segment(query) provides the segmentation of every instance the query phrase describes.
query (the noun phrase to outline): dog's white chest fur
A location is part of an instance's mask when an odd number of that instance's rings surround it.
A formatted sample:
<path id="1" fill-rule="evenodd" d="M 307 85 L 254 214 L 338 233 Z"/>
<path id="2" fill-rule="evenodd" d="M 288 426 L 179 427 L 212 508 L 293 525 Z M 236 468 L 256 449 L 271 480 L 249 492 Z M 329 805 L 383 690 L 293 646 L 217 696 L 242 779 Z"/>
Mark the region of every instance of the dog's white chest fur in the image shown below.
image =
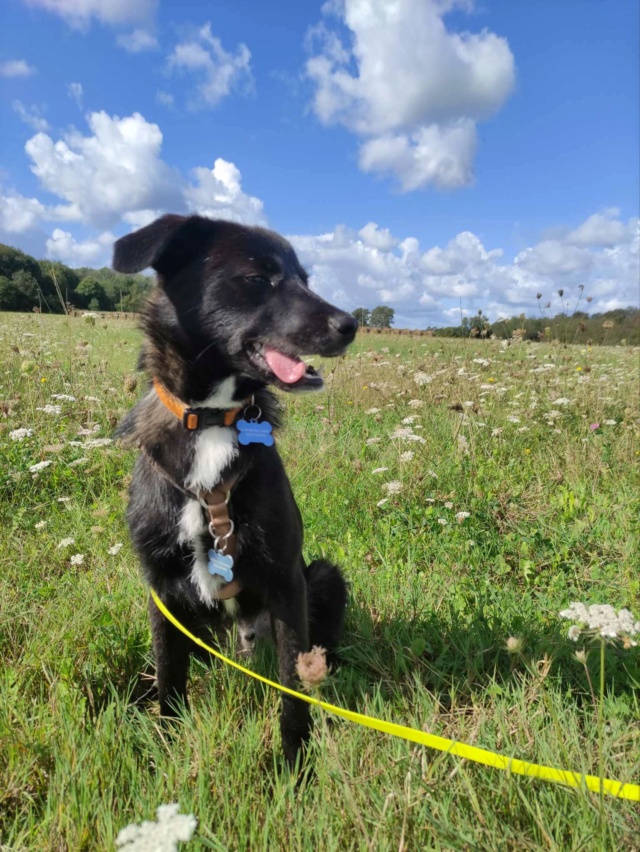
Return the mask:
<path id="1" fill-rule="evenodd" d="M 213 426 L 197 434 L 194 456 L 190 470 L 185 480 L 185 487 L 195 492 L 212 489 L 220 483 L 223 471 L 231 464 L 238 454 L 237 434 L 233 428 Z M 180 515 L 178 537 L 179 543 L 188 544 L 194 549 L 193 565 L 190 577 L 203 603 L 209 606 L 217 606 L 217 593 L 224 582 L 221 577 L 208 574 L 208 547 L 202 537 L 209 532 L 201 505 L 195 500 L 189 498 Z M 235 378 L 231 377 L 223 382 L 213 396 L 202 402 L 194 403 L 197 407 L 220 408 L 234 408 L 233 394 L 236 386 Z M 235 599 L 223 601 L 228 611 L 235 609 Z"/>

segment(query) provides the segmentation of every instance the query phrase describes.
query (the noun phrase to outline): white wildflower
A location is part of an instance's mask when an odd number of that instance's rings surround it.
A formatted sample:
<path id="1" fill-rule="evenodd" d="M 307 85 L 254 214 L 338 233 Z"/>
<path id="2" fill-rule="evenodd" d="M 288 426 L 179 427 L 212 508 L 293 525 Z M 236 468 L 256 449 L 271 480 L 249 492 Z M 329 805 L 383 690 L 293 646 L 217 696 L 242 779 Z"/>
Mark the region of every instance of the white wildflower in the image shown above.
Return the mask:
<path id="1" fill-rule="evenodd" d="M 452 509 L 454 504 L 450 501 L 446 501 L 443 506 L 447 509 Z"/>
<path id="2" fill-rule="evenodd" d="M 69 497 L 59 497 L 58 499 L 57 497 L 57 502 L 62 503 L 67 503 L 71 502 L 71 498 Z"/>
<path id="3" fill-rule="evenodd" d="M 66 394 L 52 394 L 51 397 L 56 400 L 63 401 L 75 402 L 77 400 L 74 396 Z"/>
<path id="4" fill-rule="evenodd" d="M 574 601 L 569 607 L 559 613 L 561 617 L 578 623 L 569 630 L 569 638 L 576 642 L 582 632 L 588 632 L 606 638 L 619 638 L 629 640 L 630 645 L 635 646 L 637 642 L 629 638 L 640 633 L 640 621 L 635 620 L 630 610 L 624 608 L 616 612 L 615 608 L 610 605 L 588 605 Z"/>
<path id="5" fill-rule="evenodd" d="M 365 444 L 368 445 L 373 445 L 379 443 L 381 439 L 377 437 L 373 437 L 366 439 Z"/>
<path id="6" fill-rule="evenodd" d="M 520 422 L 520 418 L 516 416 L 512 415 L 507 418 L 508 422 L 514 423 L 518 423 Z"/>
<path id="7" fill-rule="evenodd" d="M 82 565 L 84 561 L 84 555 L 82 554 L 76 554 L 70 557 L 70 564 L 75 566 L 80 565 Z"/>
<path id="8" fill-rule="evenodd" d="M 378 508 L 382 507 L 383 506 L 388 502 L 388 498 L 384 498 L 381 500 L 376 504 Z"/>
<path id="9" fill-rule="evenodd" d="M 116 543 L 115 545 L 111 547 L 108 551 L 109 555 L 117 555 L 120 551 L 122 549 L 123 545 L 122 543 Z"/>
<path id="10" fill-rule="evenodd" d="M 457 441 L 459 449 L 466 455 L 468 455 L 470 451 L 468 442 L 467 438 L 463 435 L 458 435 Z"/>
<path id="11" fill-rule="evenodd" d="M 37 530 L 43 529 L 47 524 L 47 520 L 41 520 L 34 525 L 34 528 Z"/>
<path id="12" fill-rule="evenodd" d="M 369 415 L 374 415 L 380 412 L 380 408 L 374 407 L 369 409 L 365 412 L 365 413 Z"/>
<path id="13" fill-rule="evenodd" d="M 426 443 L 425 439 L 418 435 L 416 435 L 410 427 L 398 427 L 390 436 L 391 439 L 395 439 L 418 442 L 423 444 Z"/>
<path id="14" fill-rule="evenodd" d="M 72 468 L 75 467 L 80 466 L 88 462 L 89 460 L 85 457 L 81 457 L 69 463 L 68 462 L 68 467 Z"/>
<path id="15" fill-rule="evenodd" d="M 414 452 L 409 450 L 404 452 L 400 454 L 400 460 L 403 462 L 407 462 L 411 461 L 414 457 Z"/>
<path id="16" fill-rule="evenodd" d="M 413 378 L 415 383 L 420 386 L 423 386 L 432 382 L 433 378 L 424 372 L 420 371 L 415 373 Z"/>
<path id="17" fill-rule="evenodd" d="M 474 405 L 474 402 L 472 401 L 464 401 L 463 405 L 466 407 L 470 407 Z"/>
<path id="18" fill-rule="evenodd" d="M 109 438 L 97 438 L 86 441 L 82 446 L 89 448 L 94 448 L 108 445 L 113 443 L 113 439 Z"/>
<path id="19" fill-rule="evenodd" d="M 384 484 L 383 487 L 385 491 L 389 494 L 395 494 L 399 493 L 402 489 L 402 482 L 395 480 Z"/>
<path id="20" fill-rule="evenodd" d="M 449 525 L 447 520 L 442 518 L 438 518 L 438 523 L 443 526 Z"/>
<path id="21" fill-rule="evenodd" d="M 63 538 L 58 544 L 57 549 L 63 549 L 69 547 L 75 543 L 75 539 L 71 537 L 67 538 Z"/>
<path id="22" fill-rule="evenodd" d="M 427 471 L 427 476 L 428 476 L 434 479 L 437 479 L 438 477 L 437 473 L 436 473 L 431 469 Z"/>
<path id="23" fill-rule="evenodd" d="M 604 421 L 604 424 L 610 426 L 617 425 L 617 421 L 612 419 L 609 419 Z"/>
<path id="24" fill-rule="evenodd" d="M 417 399 L 413 399 L 408 401 L 408 405 L 411 407 L 416 408 L 424 406 L 424 401 Z"/>
<path id="25" fill-rule="evenodd" d="M 479 364 L 483 366 L 489 366 L 491 362 L 490 361 L 489 359 L 481 358 L 476 358 L 472 359 L 473 363 Z"/>
<path id="26" fill-rule="evenodd" d="M 41 411 L 46 414 L 55 415 L 60 415 L 62 411 L 61 405 L 54 405 L 48 404 L 43 407 L 37 407 L 36 410 Z"/>
<path id="27" fill-rule="evenodd" d="M 401 421 L 403 425 L 411 425 L 418 419 L 418 415 L 413 415 L 405 418 Z"/>
<path id="28" fill-rule="evenodd" d="M 571 404 L 572 401 L 568 398 L 561 397 L 553 401 L 554 406 L 555 405 L 561 405 L 565 406 Z"/>
<path id="29" fill-rule="evenodd" d="M 33 430 L 28 428 L 17 428 L 19 429 L 12 430 L 9 434 L 11 440 L 17 441 L 21 441 L 33 435 Z"/>
<path id="30" fill-rule="evenodd" d="M 98 398 L 91 396 L 86 396 L 83 398 L 87 401 L 95 402 L 99 402 L 100 401 L 99 398 Z"/>
<path id="31" fill-rule="evenodd" d="M 31 473 L 35 473 L 46 468 L 52 464 L 52 460 L 45 460 L 47 461 L 42 461 L 33 465 L 28 468 Z"/>
<path id="32" fill-rule="evenodd" d="M 455 518 L 458 523 L 462 523 L 466 518 L 470 517 L 470 513 L 465 511 L 461 511 L 457 513 L 456 512 Z"/>
<path id="33" fill-rule="evenodd" d="M 381 467 L 374 469 L 372 472 L 372 474 L 376 474 L 388 471 L 388 468 L 386 467 Z"/>
<path id="34" fill-rule="evenodd" d="M 131 824 L 122 829 L 116 837 L 116 846 L 126 852 L 177 852 L 179 842 L 186 842 L 191 839 L 197 826 L 197 820 L 192 814 L 184 815 L 179 813 L 179 804 L 173 803 L 158 807 L 156 812 L 157 822 L 143 820 L 142 824 Z"/>
<path id="35" fill-rule="evenodd" d="M 492 429 L 491 434 L 492 437 L 496 437 L 502 434 L 503 430 L 503 429 L 499 427 L 497 428 Z"/>

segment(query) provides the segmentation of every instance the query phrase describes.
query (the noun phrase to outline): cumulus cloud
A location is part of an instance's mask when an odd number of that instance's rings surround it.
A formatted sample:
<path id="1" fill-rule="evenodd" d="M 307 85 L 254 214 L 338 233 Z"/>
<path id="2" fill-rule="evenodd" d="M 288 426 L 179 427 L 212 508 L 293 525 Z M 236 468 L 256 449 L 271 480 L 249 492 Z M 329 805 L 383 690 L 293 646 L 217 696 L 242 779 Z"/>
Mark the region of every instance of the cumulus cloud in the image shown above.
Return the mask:
<path id="1" fill-rule="evenodd" d="M 34 198 L 27 198 L 18 194 L 10 194 L 6 195 L 0 192 L 0 231 L 9 234 L 20 234 L 33 228 L 46 212 L 45 206 L 38 200 Z"/>
<path id="2" fill-rule="evenodd" d="M 324 4 L 325 19 L 308 33 L 310 56 L 305 70 L 315 87 L 313 109 L 323 124 L 340 124 L 364 140 L 359 147 L 359 163 L 362 170 L 394 175 L 405 192 L 432 184 L 447 189 L 471 184 L 476 143 L 476 123 L 493 115 L 503 104 L 516 83 L 514 58 L 506 40 L 486 30 L 476 33 L 448 31 L 442 15 L 456 6 L 467 12 L 473 4 L 467 0 L 395 0 L 346 0 L 342 3 Z"/>
<path id="3" fill-rule="evenodd" d="M 48 122 L 44 117 L 42 113 L 42 108 L 34 105 L 27 107 L 19 100 L 13 100 L 12 107 L 22 121 L 36 131 L 45 131 L 49 130 L 50 126 Z"/>
<path id="4" fill-rule="evenodd" d="M 156 38 L 150 31 L 143 29 L 137 29 L 129 33 L 120 35 L 117 39 L 117 44 L 129 53 L 135 54 L 157 49 L 159 46 Z"/>
<path id="5" fill-rule="evenodd" d="M 112 249 L 115 238 L 111 232 L 103 232 L 95 238 L 82 241 L 77 241 L 71 233 L 55 228 L 51 236 L 46 242 L 46 249 L 47 257 L 54 260 L 60 260 L 73 267 L 80 266 L 91 266 L 98 267 L 110 264 Z"/>
<path id="6" fill-rule="evenodd" d="M 199 81 L 190 103 L 191 108 L 213 107 L 233 91 L 245 93 L 253 89 L 253 79 L 250 66 L 251 54 L 246 45 L 240 43 L 234 53 L 225 50 L 219 38 L 212 34 L 210 23 L 207 23 L 188 39 L 176 45 L 168 59 L 168 67 L 170 71 L 181 73 L 192 73 Z"/>
<path id="7" fill-rule="evenodd" d="M 39 179 L 43 187 L 66 201 L 67 205 L 59 210 L 60 216 L 102 228 L 113 226 L 125 212 L 153 208 L 170 208 L 180 202 L 180 176 L 160 158 L 162 134 L 158 125 L 146 121 L 139 113 L 123 118 L 99 112 L 88 115 L 88 123 L 93 135 L 85 136 L 75 130 L 56 142 L 46 134 L 40 132 L 26 143 L 26 151 L 32 161 L 31 170 Z"/>
<path id="8" fill-rule="evenodd" d="M 537 311 L 536 292 L 542 292 L 545 299 L 556 300 L 551 310 L 560 311 L 562 306 L 556 294 L 558 288 L 565 288 L 565 298 L 578 297 L 578 285 L 584 285 L 584 296 L 592 296 L 591 310 L 608 310 L 614 304 L 619 307 L 637 303 L 640 235 L 639 220 L 624 221 L 611 219 L 621 239 L 615 246 L 579 248 L 571 244 L 571 236 L 587 225 L 591 218 L 560 240 L 544 240 L 518 254 L 511 263 L 505 260 L 501 248 L 487 249 L 476 235 L 468 231 L 458 234 L 444 247 L 436 246 L 422 250 L 416 237 L 384 242 L 369 238 L 379 232 L 377 223 L 368 223 L 358 234 L 340 225 L 330 233 L 317 236 L 295 235 L 290 238 L 310 272 L 312 284 L 320 294 L 351 309 L 360 306 L 371 308 L 383 302 L 394 307 L 398 316 L 396 325 L 413 327 L 454 322 L 462 310 L 464 317 L 481 308 L 494 320 L 520 313 Z"/>
<path id="9" fill-rule="evenodd" d="M 37 71 L 34 67 L 29 65 L 26 61 L 21 59 L 22 60 L 10 60 L 0 63 L 0 77 L 10 78 L 23 77 L 27 77 L 32 75 Z"/>
<path id="10" fill-rule="evenodd" d="M 197 182 L 185 188 L 184 195 L 189 211 L 214 218 L 224 218 L 251 224 L 266 224 L 262 201 L 255 197 L 247 195 L 242 191 L 240 170 L 232 163 L 219 158 L 215 161 L 213 169 L 197 168 L 192 171 Z"/>
<path id="11" fill-rule="evenodd" d="M 133 2 L 129 0 L 22 0 L 27 6 L 44 10 L 57 15 L 62 18 L 72 27 L 78 29 L 86 29 L 94 19 L 99 22 L 111 26 L 115 26 L 148 22 L 154 17 L 157 6 L 157 0 L 137 0 Z"/>

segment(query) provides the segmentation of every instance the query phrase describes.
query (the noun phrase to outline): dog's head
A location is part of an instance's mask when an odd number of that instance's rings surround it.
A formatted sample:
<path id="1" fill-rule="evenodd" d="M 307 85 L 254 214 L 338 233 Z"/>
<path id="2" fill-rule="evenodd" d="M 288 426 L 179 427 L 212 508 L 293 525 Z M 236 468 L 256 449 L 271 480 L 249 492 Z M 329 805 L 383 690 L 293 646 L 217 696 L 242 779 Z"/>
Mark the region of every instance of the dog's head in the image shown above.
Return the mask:
<path id="1" fill-rule="evenodd" d="M 158 274 L 158 285 L 171 304 L 182 348 L 190 361 L 223 359 L 229 371 L 262 384 L 272 384 L 288 391 L 322 387 L 322 378 L 301 359 L 305 355 L 335 356 L 343 353 L 354 338 L 358 324 L 354 318 L 323 300 L 309 289 L 307 276 L 290 244 L 276 233 L 260 228 L 194 216 L 166 215 L 147 226 L 118 240 L 115 245 L 113 264 L 114 270 L 131 273 L 151 266 Z"/>

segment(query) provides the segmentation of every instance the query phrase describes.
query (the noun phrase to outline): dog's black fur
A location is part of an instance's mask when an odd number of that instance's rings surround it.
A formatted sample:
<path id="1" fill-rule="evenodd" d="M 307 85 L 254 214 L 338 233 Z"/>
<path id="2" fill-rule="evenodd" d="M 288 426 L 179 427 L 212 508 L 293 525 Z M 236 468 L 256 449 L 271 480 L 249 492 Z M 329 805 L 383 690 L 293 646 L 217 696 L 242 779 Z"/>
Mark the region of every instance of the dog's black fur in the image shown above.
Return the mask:
<path id="1" fill-rule="evenodd" d="M 149 583 L 180 621 L 199 635 L 223 627 L 227 609 L 211 598 L 201 562 L 211 543 L 203 508 L 181 489 L 197 486 L 209 490 L 234 473 L 239 475 L 229 506 L 236 529 L 237 554 L 233 572 L 243 587 L 236 599 L 240 615 L 246 620 L 268 608 L 278 654 L 280 681 L 295 689 L 297 654 L 319 644 L 332 652 L 341 638 L 346 601 L 346 586 L 338 567 L 320 559 L 306 566 L 302 556 L 303 527 L 300 514 L 276 447 L 257 444 L 238 448 L 233 427 L 212 427 L 200 433 L 189 433 L 150 388 L 119 429 L 122 437 L 144 449 L 135 466 L 127 515 L 133 541 Z M 253 396 L 265 419 L 277 426 L 279 406 L 267 385 L 293 390 L 319 387 L 323 382 L 311 367 L 296 381 L 278 379 L 263 357 L 265 345 L 296 360 L 302 354 L 340 355 L 355 337 L 357 322 L 310 291 L 306 275 L 289 243 L 273 232 L 224 221 L 168 215 L 115 243 L 113 268 L 128 273 L 152 266 L 159 280 L 143 312 L 142 326 L 146 336 L 140 365 L 185 404 L 232 409 Z M 173 715 L 186 697 L 188 666 L 192 643 L 172 626 L 150 600 L 149 607 L 162 715 Z M 281 718 L 283 749 L 288 764 L 293 765 L 310 731 L 308 704 L 284 696 Z M 201 580 L 194 579 L 198 559 Z"/>

